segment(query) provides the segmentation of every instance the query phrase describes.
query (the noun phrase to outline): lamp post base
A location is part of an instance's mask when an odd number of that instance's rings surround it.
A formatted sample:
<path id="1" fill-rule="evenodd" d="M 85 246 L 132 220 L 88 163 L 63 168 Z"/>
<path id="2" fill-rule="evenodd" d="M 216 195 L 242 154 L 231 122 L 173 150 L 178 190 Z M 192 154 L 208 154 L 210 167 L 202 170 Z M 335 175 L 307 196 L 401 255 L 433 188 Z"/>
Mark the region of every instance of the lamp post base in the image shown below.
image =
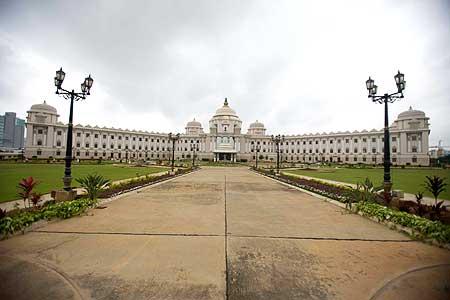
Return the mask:
<path id="1" fill-rule="evenodd" d="M 69 201 L 71 201 L 75 199 L 77 195 L 77 192 L 74 190 L 67 191 L 65 190 L 61 190 L 59 191 L 55 191 L 54 194 L 54 198 L 56 202 Z"/>
<path id="2" fill-rule="evenodd" d="M 384 195 L 384 199 L 387 204 L 389 204 L 392 198 L 391 191 L 392 187 L 392 183 L 389 181 L 385 181 L 383 184 Z"/>
<path id="3" fill-rule="evenodd" d="M 64 189 L 66 191 L 70 191 L 72 190 L 71 185 L 72 177 L 70 176 L 65 176 L 63 177 Z"/>

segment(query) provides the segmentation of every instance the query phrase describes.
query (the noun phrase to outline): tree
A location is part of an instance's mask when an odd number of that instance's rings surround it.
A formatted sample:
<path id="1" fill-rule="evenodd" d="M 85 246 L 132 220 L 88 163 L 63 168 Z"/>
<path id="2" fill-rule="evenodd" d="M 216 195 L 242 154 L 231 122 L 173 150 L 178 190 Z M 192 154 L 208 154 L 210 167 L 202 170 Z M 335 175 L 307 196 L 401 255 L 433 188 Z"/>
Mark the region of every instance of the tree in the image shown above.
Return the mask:
<path id="1" fill-rule="evenodd" d="M 24 203 L 24 207 L 26 207 L 26 200 L 30 201 L 29 200 L 29 199 L 35 186 L 39 183 L 33 179 L 35 178 L 31 177 L 25 178 L 24 178 L 19 182 L 18 187 L 19 190 L 18 195 L 23 199 Z"/>
<path id="2" fill-rule="evenodd" d="M 86 176 L 81 178 L 77 178 L 76 180 L 86 191 L 89 199 L 93 200 L 97 199 L 98 194 L 102 188 L 106 187 L 110 184 L 110 180 L 103 177 L 103 176 L 96 174 L 90 174 Z"/>
<path id="3" fill-rule="evenodd" d="M 446 179 L 435 175 L 433 176 L 426 176 L 425 187 L 434 197 L 435 199 L 435 205 L 437 205 L 437 200 L 440 193 L 446 190 L 445 186 L 448 185 L 443 181 Z"/>

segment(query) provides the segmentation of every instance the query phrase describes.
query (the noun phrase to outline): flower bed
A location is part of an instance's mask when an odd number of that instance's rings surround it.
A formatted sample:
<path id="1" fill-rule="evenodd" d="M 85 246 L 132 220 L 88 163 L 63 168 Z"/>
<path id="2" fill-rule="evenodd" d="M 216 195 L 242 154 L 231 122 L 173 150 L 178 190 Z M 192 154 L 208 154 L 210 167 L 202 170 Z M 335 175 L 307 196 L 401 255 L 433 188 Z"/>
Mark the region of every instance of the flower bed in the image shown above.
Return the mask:
<path id="1" fill-rule="evenodd" d="M 345 187 L 322 182 L 321 181 L 301 178 L 289 175 L 281 174 L 278 176 L 276 176 L 272 173 L 268 171 L 258 169 L 257 172 L 269 177 L 273 178 L 278 180 L 298 187 L 332 199 L 345 203 L 348 202 L 352 189 L 349 187 Z"/>
<path id="2" fill-rule="evenodd" d="M 18 231 L 22 231 L 33 223 L 42 219 L 48 220 L 56 218 L 66 219 L 84 212 L 89 208 L 95 206 L 96 201 L 87 199 L 77 199 L 77 200 L 55 203 L 48 202 L 41 207 L 30 209 L 24 209 L 17 211 L 8 212 L 4 217 L 0 219 L 0 235 L 4 238 Z"/>
<path id="3" fill-rule="evenodd" d="M 361 202 L 356 203 L 355 210 L 365 216 L 374 217 L 379 221 L 383 222 L 387 221 L 413 229 L 417 233 L 416 237 L 423 239 L 434 239 L 443 243 L 450 243 L 450 226 L 437 221 L 433 221 L 411 214 L 404 212 L 394 210 L 376 203 L 368 202 Z"/>

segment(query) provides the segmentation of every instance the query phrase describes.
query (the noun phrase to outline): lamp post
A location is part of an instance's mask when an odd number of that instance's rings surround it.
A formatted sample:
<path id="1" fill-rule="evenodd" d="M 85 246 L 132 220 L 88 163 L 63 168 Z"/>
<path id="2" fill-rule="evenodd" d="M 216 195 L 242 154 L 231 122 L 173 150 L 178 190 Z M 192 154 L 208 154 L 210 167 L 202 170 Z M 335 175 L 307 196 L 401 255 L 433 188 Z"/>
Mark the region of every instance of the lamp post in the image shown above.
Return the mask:
<path id="1" fill-rule="evenodd" d="M 280 142 L 281 144 L 284 140 L 284 135 L 275 135 L 277 136 L 272 135 L 271 138 L 272 140 L 275 144 L 276 145 L 277 161 L 276 168 L 277 166 L 277 172 L 275 173 L 279 174 L 280 164 Z"/>
<path id="2" fill-rule="evenodd" d="M 174 161 L 175 143 L 178 139 L 179 141 L 180 135 L 179 133 L 174 135 L 171 133 L 169 133 L 168 137 L 171 142 L 172 140 L 172 157 L 171 168 L 172 174 L 174 171 Z"/>
<path id="3" fill-rule="evenodd" d="M 193 153 L 193 156 L 192 167 L 195 167 L 195 165 L 196 151 L 200 150 L 199 149 L 198 144 L 195 144 L 191 143 L 190 148 Z"/>
<path id="4" fill-rule="evenodd" d="M 73 107 L 74 101 L 85 100 L 87 95 L 90 95 L 90 90 L 93 84 L 93 80 L 89 74 L 81 84 L 81 92 L 76 92 L 72 89 L 71 91 L 64 89 L 61 86 L 64 80 L 65 76 L 65 72 L 60 67 L 60 70 L 56 71 L 56 75 L 54 79 L 54 83 L 57 89 L 56 94 L 60 95 L 66 99 L 70 99 L 70 107 L 69 120 L 67 134 L 66 152 L 65 161 L 65 168 L 63 181 L 64 183 L 64 190 L 68 191 L 72 190 L 71 186 L 71 182 L 72 178 L 71 175 L 72 151 L 73 138 L 72 134 L 73 130 Z"/>
<path id="5" fill-rule="evenodd" d="M 392 103 L 399 99 L 404 98 L 403 91 L 405 88 L 406 83 L 404 79 L 404 75 L 399 71 L 394 77 L 397 87 L 397 92 L 395 92 L 390 94 L 386 93 L 382 95 L 377 95 L 377 85 L 374 84 L 374 80 L 370 78 L 366 81 L 366 87 L 369 93 L 368 97 L 373 99 L 372 101 L 380 104 L 384 104 L 384 113 L 385 117 L 384 124 L 384 180 L 383 184 L 384 188 L 384 197 L 385 201 L 389 202 L 391 197 L 391 191 L 392 185 L 390 171 L 391 160 L 390 155 L 390 138 L 388 116 L 388 103 Z"/>
<path id="6" fill-rule="evenodd" d="M 256 144 L 257 145 L 253 145 L 252 149 L 255 153 L 255 169 L 258 169 L 258 157 L 261 147 L 260 145 Z"/>

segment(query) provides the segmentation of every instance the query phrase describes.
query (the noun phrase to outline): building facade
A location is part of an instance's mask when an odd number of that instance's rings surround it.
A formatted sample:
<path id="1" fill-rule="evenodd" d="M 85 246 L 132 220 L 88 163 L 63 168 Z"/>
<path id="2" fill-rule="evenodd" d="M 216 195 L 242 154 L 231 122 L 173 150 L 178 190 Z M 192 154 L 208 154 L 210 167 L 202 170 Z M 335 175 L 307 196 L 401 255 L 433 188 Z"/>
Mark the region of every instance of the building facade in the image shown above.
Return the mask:
<path id="1" fill-rule="evenodd" d="M 16 118 L 16 113 L 12 112 L 6 112 L 5 115 L 0 115 L 0 147 L 2 148 L 15 149 L 19 149 L 24 147 L 25 128 L 25 120 Z"/>
<path id="2" fill-rule="evenodd" d="M 175 145 L 175 159 L 189 159 L 193 156 L 192 148 L 199 149 L 195 152 L 198 159 L 216 161 L 254 161 L 257 153 L 259 159 L 265 161 L 276 161 L 276 147 L 262 122 L 257 121 L 249 125 L 247 132 L 243 133 L 241 120 L 225 99 L 223 106 L 218 108 L 208 123 L 209 132 L 205 132 L 201 123 L 195 120 L 188 122 L 183 133 Z M 383 164 L 384 139 L 383 130 L 371 130 L 292 135 L 285 136 L 280 148 L 282 161 L 296 163 L 332 162 L 354 164 Z M 165 160 L 171 158 L 171 144 L 166 133 L 151 132 L 93 126 L 76 125 L 73 129 L 73 154 L 75 158 L 84 159 L 145 160 Z M 424 112 L 411 109 L 400 114 L 390 127 L 391 137 L 391 157 L 393 165 L 429 165 L 428 144 L 430 130 L 428 120 Z M 58 121 L 57 109 L 45 103 L 34 104 L 28 112 L 25 156 L 29 158 L 49 158 L 62 159 L 65 155 L 67 125 Z M 253 150 L 257 144 L 260 148 L 259 154 Z"/>

